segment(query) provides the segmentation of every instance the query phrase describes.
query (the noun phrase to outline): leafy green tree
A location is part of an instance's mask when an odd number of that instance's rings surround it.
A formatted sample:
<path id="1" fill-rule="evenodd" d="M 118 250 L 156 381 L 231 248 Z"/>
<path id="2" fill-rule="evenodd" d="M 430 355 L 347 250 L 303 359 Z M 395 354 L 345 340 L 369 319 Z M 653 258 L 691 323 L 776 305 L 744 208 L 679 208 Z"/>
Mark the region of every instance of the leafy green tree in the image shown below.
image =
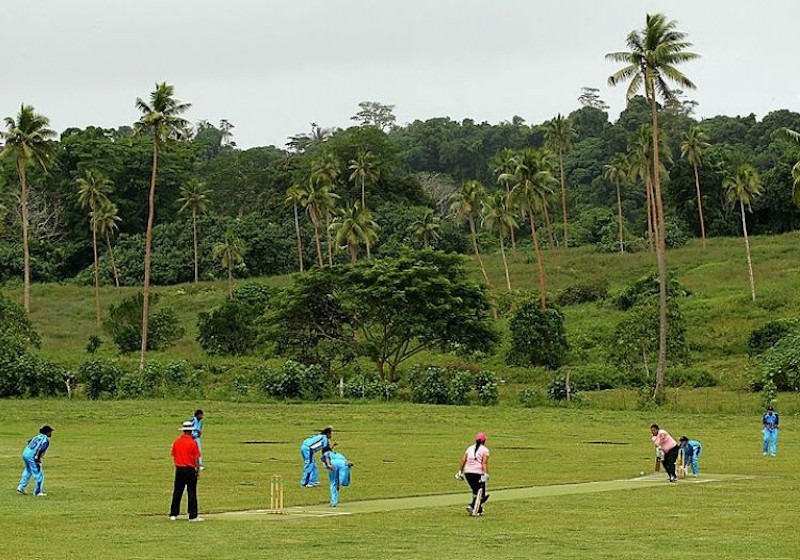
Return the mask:
<path id="1" fill-rule="evenodd" d="M 564 154 L 572 149 L 576 135 L 575 131 L 569 119 L 559 114 L 545 125 L 545 132 L 546 146 L 558 156 L 559 162 L 562 203 L 564 246 L 568 248 L 568 225 L 567 192 L 564 162 Z"/>
<path id="2" fill-rule="evenodd" d="M 78 202 L 84 208 L 88 207 L 90 211 L 89 216 L 90 228 L 92 233 L 93 267 L 95 299 L 95 317 L 96 325 L 100 325 L 99 284 L 99 274 L 97 241 L 98 225 L 96 221 L 98 208 L 111 203 L 107 196 L 114 190 L 110 179 L 97 172 L 88 169 L 83 176 L 77 179 L 78 191 Z"/>
<path id="3" fill-rule="evenodd" d="M 756 297 L 752 264 L 745 212 L 745 206 L 752 212 L 752 204 L 763 192 L 760 178 L 755 168 L 747 164 L 742 164 L 736 168 L 733 174 L 726 178 L 723 183 L 729 201 L 739 204 L 746 251 L 748 271 L 752 300 L 755 301 Z"/>
<path id="4" fill-rule="evenodd" d="M 208 210 L 209 203 L 208 196 L 209 192 L 205 187 L 203 183 L 197 179 L 191 179 L 189 183 L 181 187 L 181 197 L 178 201 L 181 205 L 179 212 L 183 212 L 187 210 L 191 211 L 191 216 L 193 239 L 194 273 L 194 282 L 196 285 L 199 281 L 198 231 L 197 233 L 197 214 L 204 213 Z"/>
<path id="5" fill-rule="evenodd" d="M 8 116 L 4 120 L 6 131 L 0 131 L 0 137 L 5 144 L 0 152 L 0 160 L 10 156 L 15 160 L 20 183 L 20 204 L 22 224 L 23 260 L 23 275 L 24 281 L 23 304 L 26 312 L 30 313 L 30 267 L 28 195 L 29 189 L 27 174 L 28 163 L 32 161 L 46 171 L 53 154 L 51 140 L 57 134 L 49 128 L 49 118 L 35 112 L 33 106 L 22 104 L 16 118 Z"/>
<path id="6" fill-rule="evenodd" d="M 349 169 L 352 171 L 349 178 L 350 182 L 357 182 L 361 190 L 361 204 L 362 208 L 366 208 L 365 197 L 365 187 L 367 182 L 371 183 L 377 180 L 379 176 L 379 170 L 375 156 L 368 150 L 360 150 L 355 158 L 349 162 Z"/>
<path id="7" fill-rule="evenodd" d="M 468 224 L 474 253 L 482 271 L 485 282 L 487 286 L 491 286 L 478 246 L 476 226 L 476 218 L 480 216 L 480 210 L 486 194 L 484 186 L 477 181 L 469 180 L 463 184 L 461 190 L 455 192 L 451 195 L 449 208 L 450 214 L 455 222 L 459 222 L 465 219 Z"/>
<path id="8" fill-rule="evenodd" d="M 136 108 L 143 114 L 134 125 L 135 133 L 139 135 L 152 135 L 152 161 L 150 185 L 148 201 L 148 216 L 145 240 L 144 269 L 140 371 L 144 371 L 146 360 L 150 283 L 151 269 L 150 271 L 153 228 L 155 216 L 155 197 L 159 152 L 169 141 L 182 139 L 188 136 L 189 122 L 181 116 L 190 108 L 190 104 L 175 99 L 173 86 L 164 82 L 155 84 L 155 90 L 151 92 L 149 102 L 137 97 Z"/>
<path id="9" fill-rule="evenodd" d="M 360 111 L 350 119 L 358 122 L 360 126 L 374 126 L 382 130 L 390 129 L 395 125 L 396 117 L 393 113 L 395 105 L 387 105 L 374 101 L 363 101 L 358 104 Z"/>
<path id="10" fill-rule="evenodd" d="M 710 145 L 707 141 L 707 136 L 698 126 L 693 127 L 685 134 L 681 143 L 681 157 L 687 159 L 691 164 L 694 172 L 698 210 L 701 232 L 703 247 L 705 250 L 706 246 L 705 219 L 704 221 L 700 183 L 700 179 L 698 169 L 702 164 L 703 157 L 705 151 Z"/>
<path id="11" fill-rule="evenodd" d="M 526 301 L 516 310 L 509 322 L 509 328 L 511 339 L 511 346 L 506 358 L 507 363 L 512 365 L 529 366 L 545 366 L 551 369 L 558 369 L 566 358 L 568 346 L 563 314 L 555 308 L 542 309 L 535 301 Z"/>
<path id="12" fill-rule="evenodd" d="M 276 307 L 275 326 L 282 340 L 279 346 L 285 352 L 298 345 L 316 346 L 324 341 L 332 342 L 331 351 L 350 352 L 369 359 L 375 364 L 380 380 L 394 381 L 398 366 L 413 356 L 427 350 L 486 351 L 498 340 L 488 315 L 490 308 L 485 289 L 470 282 L 461 256 L 425 250 L 416 252 L 406 251 L 401 257 L 358 262 L 355 266 L 338 266 L 316 270 L 297 278 Z"/>
<path id="13" fill-rule="evenodd" d="M 108 315 L 103 324 L 104 328 L 122 353 L 134 352 L 141 349 L 141 326 L 143 302 L 143 295 L 141 291 L 134 295 L 124 299 L 117 305 L 110 305 Z M 185 329 L 181 326 L 177 316 L 173 310 L 167 307 L 154 313 L 148 325 L 148 350 L 162 350 L 170 347 L 185 334 Z M 151 293 L 150 297 L 153 308 L 157 303 L 160 297 L 155 293 Z"/>
<path id="14" fill-rule="evenodd" d="M 229 297 L 233 297 L 233 269 L 237 266 L 244 263 L 244 255 L 247 249 L 242 241 L 236 236 L 231 228 L 227 229 L 222 242 L 214 243 L 212 250 L 212 257 L 219 260 L 222 266 L 227 272 Z"/>
<path id="15" fill-rule="evenodd" d="M 118 229 L 117 223 L 121 221 L 117 206 L 113 203 L 109 201 L 105 204 L 101 204 L 94 212 L 92 218 L 94 226 L 97 232 L 103 236 L 106 242 L 110 260 L 113 275 L 116 287 L 120 288 L 120 280 L 113 249 L 111 242 L 111 234 Z"/>
<path id="16" fill-rule="evenodd" d="M 624 153 L 618 152 L 613 157 L 610 163 L 605 165 L 604 177 L 616 187 L 618 217 L 619 241 L 620 253 L 624 253 L 623 223 L 621 193 L 621 187 L 626 184 L 631 172 L 631 164 L 627 157 Z"/>
<path id="17" fill-rule="evenodd" d="M 647 15 L 644 29 L 631 31 L 626 40 L 628 50 L 606 54 L 606 60 L 623 63 L 624 67 L 609 77 L 608 82 L 612 86 L 630 80 L 626 96 L 630 100 L 642 87 L 651 112 L 653 149 L 652 154 L 653 180 L 656 215 L 656 227 L 658 234 L 656 253 L 661 287 L 659 304 L 660 314 L 659 357 L 653 397 L 657 402 L 664 402 L 664 380 L 667 357 L 667 344 L 666 249 L 665 240 L 666 234 L 662 193 L 661 189 L 658 114 L 658 96 L 669 102 L 676 97 L 668 82 L 673 82 L 682 88 L 695 89 L 693 82 L 677 69 L 676 65 L 696 59 L 698 55 L 687 50 L 691 45 L 686 39 L 686 34 L 676 30 L 676 22 L 668 19 L 662 14 Z"/>
<path id="18" fill-rule="evenodd" d="M 351 206 L 343 210 L 340 216 L 335 219 L 330 228 L 334 236 L 336 245 L 339 246 L 346 245 L 348 249 L 348 255 L 351 264 L 355 264 L 358 256 L 359 245 L 363 244 L 368 247 L 374 244 L 377 240 L 380 227 L 372 218 L 371 212 L 367 209 L 362 207 L 358 201 Z"/>
<path id="19" fill-rule="evenodd" d="M 432 208 L 427 208 L 407 227 L 407 232 L 414 237 L 418 238 L 426 249 L 430 247 L 430 240 L 440 240 L 439 230 L 441 226 L 441 219 L 437 216 Z"/>

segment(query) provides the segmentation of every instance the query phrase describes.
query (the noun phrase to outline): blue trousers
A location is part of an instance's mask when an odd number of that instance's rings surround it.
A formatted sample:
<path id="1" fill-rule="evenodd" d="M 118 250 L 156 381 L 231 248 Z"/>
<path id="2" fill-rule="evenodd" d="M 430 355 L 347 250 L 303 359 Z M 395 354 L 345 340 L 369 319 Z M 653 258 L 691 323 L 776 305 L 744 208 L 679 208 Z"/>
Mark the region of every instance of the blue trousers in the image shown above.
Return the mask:
<path id="1" fill-rule="evenodd" d="M 32 457 L 28 457 L 24 453 L 22 457 L 23 459 L 24 467 L 18 489 L 23 492 L 24 492 L 29 482 L 31 477 L 33 477 L 35 481 L 34 494 L 42 493 L 44 480 L 44 472 L 41 464 L 36 462 Z"/>
<path id="2" fill-rule="evenodd" d="M 696 476 L 698 475 L 699 471 L 699 466 L 698 461 L 699 457 L 699 453 L 694 453 L 689 462 L 689 465 L 684 465 L 687 466 L 691 465 L 692 474 Z"/>
<path id="3" fill-rule="evenodd" d="M 309 448 L 301 447 L 300 454 L 304 461 L 302 477 L 301 476 L 300 486 L 314 485 L 319 485 L 319 476 L 317 466 L 313 459 L 313 453 Z"/>
<path id="4" fill-rule="evenodd" d="M 351 478 L 351 469 L 346 463 L 338 465 L 334 463 L 333 465 L 333 470 L 329 470 L 330 495 L 331 495 L 330 505 L 334 506 L 338 505 L 339 499 L 339 488 L 349 486 Z"/>
<path id="5" fill-rule="evenodd" d="M 776 454 L 778 435 L 778 429 L 763 428 L 763 453 L 765 454 L 769 453 L 771 456 L 775 456 Z"/>
<path id="6" fill-rule="evenodd" d="M 201 438 L 197 437 L 194 437 L 195 442 L 197 443 L 198 449 L 200 452 L 199 465 L 202 466 L 203 464 L 202 446 L 201 442 Z"/>

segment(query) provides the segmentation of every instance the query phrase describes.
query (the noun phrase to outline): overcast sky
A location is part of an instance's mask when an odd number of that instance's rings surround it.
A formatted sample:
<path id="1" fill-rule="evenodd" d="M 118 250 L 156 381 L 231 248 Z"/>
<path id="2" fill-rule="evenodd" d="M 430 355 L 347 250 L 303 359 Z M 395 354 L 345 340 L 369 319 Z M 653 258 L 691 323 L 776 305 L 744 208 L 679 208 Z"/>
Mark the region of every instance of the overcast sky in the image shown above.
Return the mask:
<path id="1" fill-rule="evenodd" d="M 6 14 L 3 30 L 5 76 L 0 91 L 0 116 L 16 114 L 23 101 L 50 118 L 53 128 L 96 126 L 114 127 L 136 121 L 135 97 L 147 97 L 158 80 L 174 84 L 177 99 L 192 103 L 189 120 L 231 121 L 238 146 L 284 145 L 289 135 L 309 131 L 312 120 L 324 127 L 347 127 L 360 101 L 372 100 L 394 105 L 399 124 L 441 116 L 495 123 L 520 115 L 533 125 L 579 107 L 577 100 L 583 86 L 598 87 L 614 120 L 624 105 L 625 87 L 608 88 L 606 78 L 620 66 L 603 60 L 606 53 L 625 49 L 625 37 L 631 30 L 643 28 L 646 13 L 664 13 L 685 32 L 702 58 L 681 68 L 698 86 L 688 97 L 699 102 L 697 116 L 764 114 L 779 108 L 800 111 L 800 76 L 796 43 L 799 0 L 669 0 L 267 0 L 29 0 Z"/>

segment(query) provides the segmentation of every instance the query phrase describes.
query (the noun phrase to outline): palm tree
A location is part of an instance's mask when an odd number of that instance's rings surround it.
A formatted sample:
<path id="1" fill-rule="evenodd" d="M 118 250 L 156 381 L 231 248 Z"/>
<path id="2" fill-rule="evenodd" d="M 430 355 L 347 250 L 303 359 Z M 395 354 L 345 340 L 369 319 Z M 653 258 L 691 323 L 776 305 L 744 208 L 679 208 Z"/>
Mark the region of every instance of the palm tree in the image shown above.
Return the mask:
<path id="1" fill-rule="evenodd" d="M 239 264 L 243 263 L 246 250 L 244 243 L 234 233 L 231 228 L 227 228 L 223 241 L 215 243 L 212 247 L 212 258 L 219 258 L 222 266 L 227 270 L 228 276 L 228 289 L 229 297 L 233 296 L 233 268 Z"/>
<path id="2" fill-rule="evenodd" d="M 517 224 L 513 212 L 509 206 L 508 201 L 508 197 L 505 193 L 499 192 L 493 192 L 484 199 L 482 210 L 482 225 L 492 231 L 496 231 L 499 237 L 501 254 L 504 266 L 504 270 L 507 283 L 507 289 L 512 291 L 509 269 L 505 251 L 505 237 Z"/>
<path id="3" fill-rule="evenodd" d="M 761 181 L 756 170 L 750 165 L 744 164 L 737 167 L 734 173 L 723 180 L 723 187 L 726 191 L 728 200 L 734 203 L 739 202 L 743 232 L 745 243 L 748 270 L 752 301 L 756 300 L 753 270 L 745 214 L 745 206 L 752 212 L 751 203 L 762 194 L 762 188 Z"/>
<path id="4" fill-rule="evenodd" d="M 122 221 L 118 214 L 118 207 L 113 203 L 107 200 L 107 203 L 101 205 L 94 211 L 93 220 L 97 232 L 104 236 L 109 254 L 116 288 L 120 288 L 120 282 L 110 238 L 112 232 L 118 229 L 117 222 Z"/>
<path id="5" fill-rule="evenodd" d="M 146 357 L 150 286 L 152 234 L 155 210 L 155 192 L 157 175 L 159 150 L 171 140 L 179 140 L 187 136 L 191 124 L 181 116 L 190 108 L 191 104 L 182 102 L 174 98 L 174 87 L 166 83 L 155 83 L 155 90 L 151 92 L 149 102 L 137 97 L 136 108 L 143 114 L 134 125 L 134 133 L 140 135 L 151 134 L 153 139 L 152 165 L 148 204 L 148 217 L 145 241 L 142 336 L 140 359 L 140 371 L 144 370 Z"/>
<path id="6" fill-rule="evenodd" d="M 303 187 L 295 182 L 286 192 L 285 202 L 292 204 L 294 216 L 295 229 L 297 244 L 299 268 L 301 274 L 304 272 L 303 247 L 300 227 L 298 205 L 303 201 Z"/>
<path id="7" fill-rule="evenodd" d="M 695 85 L 677 69 L 676 65 L 696 59 L 699 55 L 685 50 L 692 46 L 686 39 L 686 34 L 676 30 L 676 22 L 669 20 L 662 14 L 648 15 L 644 29 L 631 31 L 628 35 L 626 41 L 629 50 L 607 54 L 605 59 L 625 64 L 624 67 L 609 77 L 608 82 L 612 86 L 630 80 L 626 95 L 629 100 L 643 87 L 651 112 L 653 148 L 652 154 L 653 180 L 658 235 L 656 251 L 659 276 L 659 353 L 656 380 L 653 396 L 657 402 L 662 402 L 664 397 L 664 379 L 666 367 L 667 337 L 667 318 L 665 222 L 660 180 L 658 109 L 658 96 L 669 102 L 676 98 L 668 82 L 673 82 L 683 89 L 694 89 Z"/>
<path id="8" fill-rule="evenodd" d="M 302 187 L 299 192 L 299 202 L 305 209 L 314 229 L 315 241 L 319 268 L 325 267 L 322 253 L 320 231 L 323 220 L 329 220 L 331 209 L 335 208 L 335 201 L 340 197 L 330 190 L 330 186 L 324 184 L 320 177 L 312 176 Z"/>
<path id="9" fill-rule="evenodd" d="M 703 213 L 698 167 L 702 164 L 702 159 L 705 151 L 710 145 L 707 141 L 707 136 L 699 127 L 694 126 L 685 134 L 680 146 L 682 158 L 686 158 L 692 164 L 695 178 L 696 192 L 698 209 L 702 238 L 703 248 L 706 249 L 706 238 Z"/>
<path id="10" fill-rule="evenodd" d="M 98 208 L 110 203 L 108 196 L 113 190 L 112 182 L 102 174 L 88 169 L 83 176 L 77 179 L 78 191 L 78 201 L 82 208 L 89 208 L 89 223 L 92 234 L 93 268 L 95 299 L 95 313 L 96 325 L 100 325 L 99 284 L 99 272 L 97 242 L 97 233 L 98 229 L 96 221 Z"/>
<path id="11" fill-rule="evenodd" d="M 197 179 L 193 178 L 185 185 L 180 188 L 181 196 L 178 201 L 181 205 L 179 212 L 184 212 L 186 209 L 191 211 L 193 237 L 194 269 L 194 282 L 196 285 L 199 281 L 199 263 L 198 248 L 197 213 L 205 213 L 208 209 L 209 204 L 208 195 L 210 191 L 204 188 L 205 184 Z"/>
<path id="12" fill-rule="evenodd" d="M 517 164 L 517 154 L 512 148 L 504 148 L 495 156 L 493 164 L 493 171 L 497 178 L 497 182 L 505 187 L 509 200 L 511 197 L 512 180 Z M 515 231 L 511 230 L 511 238 L 512 250 L 516 251 L 516 244 Z"/>
<path id="13" fill-rule="evenodd" d="M 335 219 L 330 228 L 335 237 L 337 246 L 347 245 L 350 264 L 355 264 L 358 254 L 359 245 L 363 243 L 365 246 L 369 246 L 377 241 L 380 228 L 373 219 L 369 210 L 361 206 L 360 202 L 356 201 L 352 206 L 347 208 L 341 212 L 339 217 Z"/>
<path id="14" fill-rule="evenodd" d="M 339 211 L 338 202 L 340 196 L 334 192 L 335 185 L 326 183 L 320 191 L 319 204 L 319 209 L 325 221 L 325 225 L 328 259 L 328 265 L 333 267 L 333 245 L 330 228 L 331 222 L 333 218 Z M 367 244 L 367 254 L 370 258 L 370 244 Z"/>
<path id="15" fill-rule="evenodd" d="M 546 292 L 544 268 L 536 230 L 536 215 L 547 206 L 547 196 L 552 192 L 549 185 L 556 182 L 549 168 L 538 168 L 542 161 L 535 150 L 524 150 L 515 161 L 516 164 L 512 178 L 514 185 L 511 195 L 514 204 L 522 209 L 527 215 L 531 229 L 531 236 L 537 262 L 541 308 L 546 310 Z"/>
<path id="16" fill-rule="evenodd" d="M 432 208 L 426 208 L 407 228 L 407 233 L 421 240 L 425 248 L 429 247 L 431 239 L 438 240 L 441 238 L 438 232 L 441 224 L 440 218 L 436 216 Z"/>
<path id="17" fill-rule="evenodd" d="M 572 148 L 574 140 L 577 136 L 570 120 L 558 113 L 557 117 L 550 121 L 545 126 L 545 138 L 546 146 L 558 156 L 559 162 L 561 191 L 562 199 L 564 247 L 568 246 L 567 192 L 565 179 L 564 154 Z"/>
<path id="18" fill-rule="evenodd" d="M 491 286 L 488 276 L 479 251 L 477 239 L 477 233 L 475 223 L 475 218 L 479 216 L 481 204 L 486 195 L 484 186 L 480 182 L 473 180 L 469 180 L 465 182 L 460 191 L 455 191 L 450 198 L 450 213 L 454 221 L 458 222 L 462 219 L 466 219 L 468 223 L 474 252 L 480 266 L 485 281 L 488 286 Z"/>
<path id="19" fill-rule="evenodd" d="M 0 137 L 4 142 L 4 146 L 0 152 L 0 159 L 11 156 L 15 159 L 20 182 L 20 204 L 22 224 L 23 250 L 23 273 L 24 283 L 23 302 L 26 313 L 30 313 L 30 277 L 29 224 L 27 199 L 28 195 L 27 164 L 31 161 L 37 164 L 46 172 L 53 151 L 49 141 L 55 137 L 57 133 L 49 128 L 49 119 L 41 114 L 37 114 L 32 106 L 22 104 L 16 119 L 12 117 L 5 117 L 4 121 L 6 130 L 0 132 Z"/>
<path id="20" fill-rule="evenodd" d="M 622 209 L 621 204 L 621 186 L 626 184 L 631 172 L 631 164 L 627 156 L 623 153 L 615 153 L 609 164 L 604 165 L 604 178 L 616 186 L 616 193 L 618 212 L 619 245 L 621 254 L 624 252 L 623 225 Z"/>
<path id="21" fill-rule="evenodd" d="M 378 179 L 380 172 L 377 166 L 377 162 L 371 151 L 360 150 L 357 155 L 356 158 L 350 161 L 349 168 L 352 172 L 349 178 L 350 182 L 359 182 L 361 190 L 361 206 L 366 209 L 365 198 L 365 185 L 369 180 L 370 184 Z"/>

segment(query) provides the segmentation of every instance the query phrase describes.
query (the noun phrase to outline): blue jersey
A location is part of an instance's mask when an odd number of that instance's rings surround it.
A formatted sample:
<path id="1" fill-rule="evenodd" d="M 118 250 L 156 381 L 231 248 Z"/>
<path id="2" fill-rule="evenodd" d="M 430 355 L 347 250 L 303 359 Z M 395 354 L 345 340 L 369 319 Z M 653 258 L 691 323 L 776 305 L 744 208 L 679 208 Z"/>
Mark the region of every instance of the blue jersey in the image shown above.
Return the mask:
<path id="1" fill-rule="evenodd" d="M 772 412 L 768 412 L 762 417 L 762 422 L 767 429 L 775 429 L 779 427 L 779 414 Z"/>
<path id="2" fill-rule="evenodd" d="M 29 441 L 23 452 L 23 456 L 31 458 L 41 458 L 45 453 L 49 445 L 49 438 L 44 434 L 38 434 Z"/>
<path id="3" fill-rule="evenodd" d="M 327 463 L 336 468 L 341 468 L 347 466 L 347 459 L 343 454 L 330 450 L 323 453 L 323 461 Z"/>
<path id="4" fill-rule="evenodd" d="M 324 451 L 329 449 L 329 440 L 325 434 L 317 434 L 307 438 L 302 442 L 301 447 L 309 450 L 311 456 L 318 451 Z"/>
<path id="5" fill-rule="evenodd" d="M 703 448 L 699 441 L 695 440 L 689 440 L 686 444 L 683 449 L 684 453 L 684 461 L 686 462 L 691 461 L 693 456 L 699 456 L 699 455 Z"/>
<path id="6" fill-rule="evenodd" d="M 201 437 L 202 430 L 203 426 L 203 420 L 193 416 L 190 421 L 193 423 L 193 427 L 192 434 L 193 438 L 197 439 Z"/>

